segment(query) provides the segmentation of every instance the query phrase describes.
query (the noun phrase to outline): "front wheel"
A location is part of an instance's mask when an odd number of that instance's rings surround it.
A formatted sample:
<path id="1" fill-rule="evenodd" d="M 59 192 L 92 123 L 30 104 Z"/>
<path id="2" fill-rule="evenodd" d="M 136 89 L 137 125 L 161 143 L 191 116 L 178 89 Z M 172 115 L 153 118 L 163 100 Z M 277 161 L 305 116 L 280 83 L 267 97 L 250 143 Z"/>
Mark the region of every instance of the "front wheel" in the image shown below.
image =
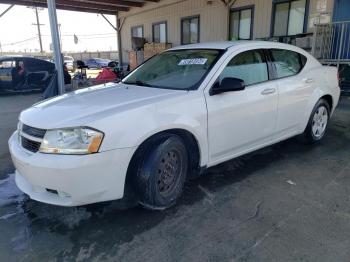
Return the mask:
<path id="1" fill-rule="evenodd" d="M 144 157 L 138 161 L 138 167 L 135 181 L 138 195 L 140 202 L 144 207 L 152 209 L 164 209 L 173 205 L 182 193 L 183 186 L 187 175 L 188 165 L 188 152 L 181 138 L 175 135 L 170 135 L 153 144 Z"/>
<path id="2" fill-rule="evenodd" d="M 304 138 L 305 136 L 307 142 L 312 143 L 314 143 L 320 141 L 324 136 L 327 130 L 328 125 L 330 117 L 330 109 L 329 105 L 327 101 L 321 98 L 315 106 L 312 112 L 307 126 L 304 132 Z"/>

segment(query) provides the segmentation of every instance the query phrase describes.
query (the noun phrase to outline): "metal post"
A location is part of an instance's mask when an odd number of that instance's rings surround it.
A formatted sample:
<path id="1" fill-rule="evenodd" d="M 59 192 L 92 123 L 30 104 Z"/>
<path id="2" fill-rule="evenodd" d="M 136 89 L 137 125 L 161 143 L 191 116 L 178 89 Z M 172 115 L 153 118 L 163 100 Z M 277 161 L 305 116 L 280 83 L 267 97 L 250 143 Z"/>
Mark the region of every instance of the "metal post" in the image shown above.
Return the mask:
<path id="1" fill-rule="evenodd" d="M 51 33 L 53 48 L 54 53 L 55 65 L 58 75 L 58 89 L 59 94 L 63 94 L 65 90 L 64 83 L 63 65 L 63 61 L 60 46 L 60 42 L 58 30 L 57 16 L 56 9 L 56 5 L 55 0 L 47 0 L 48 9 L 50 25 Z"/>
<path id="2" fill-rule="evenodd" d="M 344 34 L 345 24 L 343 23 L 342 22 L 341 29 L 340 44 L 338 56 L 337 61 L 337 68 L 339 68 L 341 57 L 343 50 L 343 42 Z"/>
<path id="3" fill-rule="evenodd" d="M 5 11 L 0 14 L 0 18 L 5 15 L 8 11 L 14 7 L 13 3 L 12 5 L 8 7 Z"/>
<path id="4" fill-rule="evenodd" d="M 116 31 L 117 35 L 118 59 L 119 64 L 119 68 L 122 68 L 122 56 L 121 39 L 121 33 L 122 25 L 118 17 L 118 12 L 117 10 L 116 17 L 116 26 L 113 25 L 105 16 L 105 15 L 101 13 L 101 15 L 112 28 Z"/>
<path id="5" fill-rule="evenodd" d="M 120 24 L 120 20 L 117 11 L 116 17 L 117 33 L 117 37 L 118 55 L 118 60 L 119 68 L 122 69 L 123 69 L 123 65 L 122 48 L 121 33 L 122 25 Z"/>

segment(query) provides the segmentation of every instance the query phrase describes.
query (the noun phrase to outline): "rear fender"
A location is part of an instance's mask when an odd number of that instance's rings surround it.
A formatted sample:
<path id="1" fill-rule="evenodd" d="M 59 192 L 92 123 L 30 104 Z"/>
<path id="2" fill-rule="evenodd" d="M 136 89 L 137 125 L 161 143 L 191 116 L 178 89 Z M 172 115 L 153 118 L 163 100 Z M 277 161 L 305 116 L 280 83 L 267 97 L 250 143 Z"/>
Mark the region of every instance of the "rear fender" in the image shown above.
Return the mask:
<path id="1" fill-rule="evenodd" d="M 303 119 L 304 119 L 302 125 L 302 130 L 306 130 L 305 129 L 307 126 L 309 119 L 314 108 L 316 104 L 316 103 L 324 96 L 329 94 L 326 93 L 322 90 L 318 88 L 316 89 L 315 89 L 311 96 L 307 105 Z"/>

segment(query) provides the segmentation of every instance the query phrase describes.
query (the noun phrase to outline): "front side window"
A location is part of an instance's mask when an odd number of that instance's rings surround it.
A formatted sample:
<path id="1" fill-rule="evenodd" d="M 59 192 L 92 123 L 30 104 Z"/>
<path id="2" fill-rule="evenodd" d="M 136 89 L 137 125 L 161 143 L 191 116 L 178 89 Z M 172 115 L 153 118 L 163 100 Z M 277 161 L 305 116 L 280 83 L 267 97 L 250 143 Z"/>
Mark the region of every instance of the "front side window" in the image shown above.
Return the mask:
<path id="1" fill-rule="evenodd" d="M 304 28 L 306 5 L 306 0 L 298 0 L 294 1 L 286 1 L 279 3 L 275 3 L 274 8 L 275 11 L 274 15 L 273 36 L 286 36 L 300 34 L 304 32 Z"/>
<path id="2" fill-rule="evenodd" d="M 199 43 L 200 41 L 199 29 L 200 25 L 200 21 L 199 16 L 195 16 L 197 17 L 183 18 L 181 21 L 181 43 L 184 44 L 190 44 Z"/>
<path id="3" fill-rule="evenodd" d="M 232 10 L 230 13 L 230 40 L 238 40 L 242 39 L 245 40 L 252 39 L 253 15 L 253 8 L 243 8 L 245 9 L 236 10 Z"/>
<path id="4" fill-rule="evenodd" d="M 226 77 L 242 79 L 246 85 L 250 85 L 260 83 L 268 80 L 268 69 L 265 57 L 261 50 L 250 50 L 252 51 L 247 51 L 239 54 L 234 57 L 228 64 L 220 75 L 218 80 L 221 81 Z"/>
<path id="5" fill-rule="evenodd" d="M 140 66 L 126 77 L 123 81 L 123 83 L 128 84 L 158 88 L 184 90 L 197 89 L 205 77 L 222 54 L 223 50 L 205 49 L 191 49 L 187 50 L 177 50 L 164 52 L 150 59 Z"/>
<path id="6" fill-rule="evenodd" d="M 295 75 L 299 73 L 302 69 L 304 65 L 306 62 L 306 58 L 300 54 L 296 52 L 288 50 L 278 49 L 272 49 L 271 52 L 272 62 L 274 65 L 276 69 L 276 76 L 277 78 L 281 78 Z"/>
<path id="7" fill-rule="evenodd" d="M 153 24 L 153 42 L 156 43 L 166 43 L 167 41 L 167 23 L 165 22 L 161 22 L 159 23 Z"/>
<path id="8" fill-rule="evenodd" d="M 144 35 L 143 30 L 143 26 L 134 26 L 136 27 L 132 27 L 131 31 L 132 35 L 132 37 L 136 37 L 143 38 Z"/>

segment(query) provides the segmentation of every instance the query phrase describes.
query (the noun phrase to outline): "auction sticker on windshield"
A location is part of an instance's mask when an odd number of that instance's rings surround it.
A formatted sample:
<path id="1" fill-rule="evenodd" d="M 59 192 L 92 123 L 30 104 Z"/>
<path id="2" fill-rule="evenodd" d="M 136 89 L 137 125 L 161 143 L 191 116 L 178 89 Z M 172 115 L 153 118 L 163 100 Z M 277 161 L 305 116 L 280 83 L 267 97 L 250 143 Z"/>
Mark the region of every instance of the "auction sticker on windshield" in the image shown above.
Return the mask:
<path id="1" fill-rule="evenodd" d="M 209 59 L 205 58 L 194 58 L 190 59 L 183 59 L 177 64 L 181 66 L 184 65 L 204 65 L 207 61 Z"/>

